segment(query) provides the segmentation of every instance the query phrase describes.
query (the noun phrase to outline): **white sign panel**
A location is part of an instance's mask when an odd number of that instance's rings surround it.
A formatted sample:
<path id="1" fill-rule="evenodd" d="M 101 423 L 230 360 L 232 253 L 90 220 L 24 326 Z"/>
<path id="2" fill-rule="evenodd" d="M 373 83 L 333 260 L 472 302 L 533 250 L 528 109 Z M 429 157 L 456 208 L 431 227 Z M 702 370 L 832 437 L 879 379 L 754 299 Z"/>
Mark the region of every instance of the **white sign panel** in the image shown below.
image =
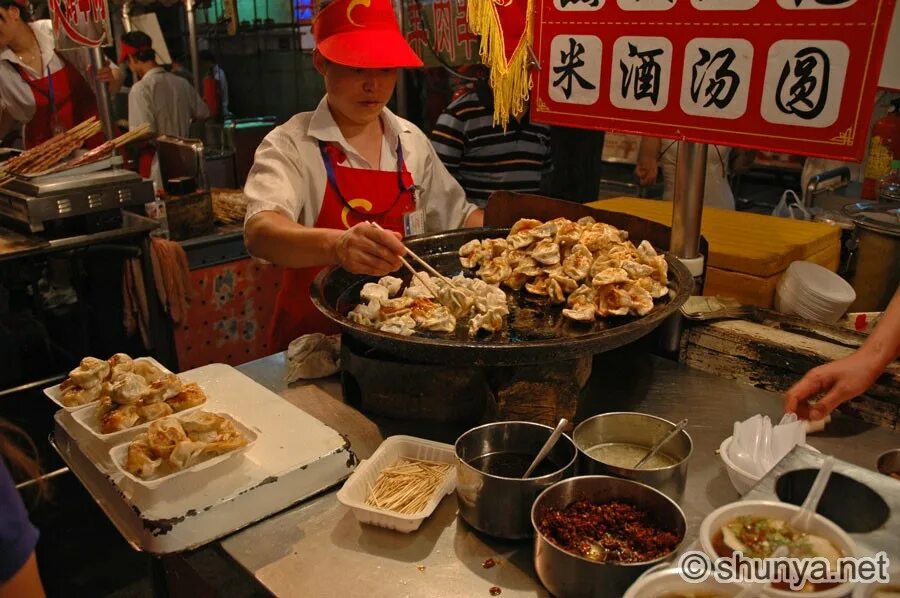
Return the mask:
<path id="1" fill-rule="evenodd" d="M 612 68 L 612 81 L 610 87 L 610 100 L 613 105 L 619 108 L 649 111 L 661 111 L 667 106 L 671 72 L 673 49 L 671 41 L 661 37 L 622 37 L 617 39 L 613 47 Z"/>
<path id="2" fill-rule="evenodd" d="M 688 114 L 726 119 L 735 119 L 743 116 L 746 111 L 750 86 L 753 56 L 753 46 L 747 39 L 697 38 L 686 44 L 680 102 L 683 111 Z"/>
<path id="3" fill-rule="evenodd" d="M 548 81 L 548 96 L 555 101 L 574 104 L 589 105 L 596 103 L 599 97 L 602 50 L 602 41 L 595 36 L 577 35 L 559 35 L 554 37 L 551 43 L 551 63 Z"/>

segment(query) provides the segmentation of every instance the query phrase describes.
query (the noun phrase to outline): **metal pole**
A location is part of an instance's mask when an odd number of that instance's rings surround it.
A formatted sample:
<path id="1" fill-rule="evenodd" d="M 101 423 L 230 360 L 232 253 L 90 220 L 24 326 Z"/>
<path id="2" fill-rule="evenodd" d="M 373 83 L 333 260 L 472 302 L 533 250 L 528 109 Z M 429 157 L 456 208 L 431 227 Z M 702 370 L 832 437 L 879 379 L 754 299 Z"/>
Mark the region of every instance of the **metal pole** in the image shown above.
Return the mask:
<path id="1" fill-rule="evenodd" d="M 185 9 L 188 28 L 188 42 L 192 65 L 192 75 L 195 89 L 202 93 L 198 53 L 197 36 L 195 17 L 195 9 L 194 0 L 185 0 Z"/>
<path id="2" fill-rule="evenodd" d="M 679 145 L 677 157 L 673 203 L 673 212 L 670 251 L 680 258 L 691 259 L 698 257 L 703 203 L 708 145 L 682 141 Z M 677 358 L 679 352 L 683 321 L 680 313 L 676 313 L 666 322 L 662 341 L 664 353 Z"/>
<path id="3" fill-rule="evenodd" d="M 395 91 L 396 95 L 396 111 L 399 116 L 405 118 L 408 116 L 407 88 L 407 74 L 405 69 L 399 69 Z M 394 8 L 396 17 L 401 28 L 403 27 L 404 9 L 404 4 L 403 0 L 394 0 Z"/>
<path id="4" fill-rule="evenodd" d="M 115 138 L 111 113 L 109 90 L 106 83 L 95 81 L 94 83 L 99 117 L 103 127 L 104 134 L 108 140 Z M 94 47 L 89 49 L 90 62 L 93 70 L 95 73 L 105 66 L 104 56 L 100 47 Z"/>
<path id="5" fill-rule="evenodd" d="M 123 28 L 125 32 L 130 32 L 133 28 L 130 16 L 131 2 L 127 1 L 122 4 L 121 10 L 121 17 Z"/>

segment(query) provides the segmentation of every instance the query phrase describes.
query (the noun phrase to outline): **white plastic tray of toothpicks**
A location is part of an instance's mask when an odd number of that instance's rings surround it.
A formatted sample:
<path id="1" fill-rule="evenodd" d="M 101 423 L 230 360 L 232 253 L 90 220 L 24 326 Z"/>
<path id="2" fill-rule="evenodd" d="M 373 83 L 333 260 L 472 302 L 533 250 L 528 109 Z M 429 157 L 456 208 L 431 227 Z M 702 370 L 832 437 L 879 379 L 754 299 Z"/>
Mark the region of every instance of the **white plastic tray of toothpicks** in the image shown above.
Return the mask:
<path id="1" fill-rule="evenodd" d="M 337 497 L 340 502 L 350 508 L 359 522 L 407 533 L 417 530 L 434 511 L 442 499 L 456 489 L 456 454 L 453 446 L 410 436 L 399 435 L 386 438 L 369 459 L 363 461 L 338 492 Z M 424 480 L 421 486 L 409 487 L 419 483 L 406 478 L 394 482 L 393 486 L 376 493 L 377 502 L 384 504 L 401 502 L 409 505 L 410 500 L 404 500 L 403 493 L 413 496 L 412 505 L 416 510 L 408 513 L 376 506 L 367 500 L 373 492 L 382 472 L 396 466 L 404 459 L 449 465 L 444 472 L 436 472 L 436 481 Z M 421 503 L 424 497 L 425 501 L 420 510 L 415 503 Z M 415 475 L 426 473 L 416 471 Z"/>

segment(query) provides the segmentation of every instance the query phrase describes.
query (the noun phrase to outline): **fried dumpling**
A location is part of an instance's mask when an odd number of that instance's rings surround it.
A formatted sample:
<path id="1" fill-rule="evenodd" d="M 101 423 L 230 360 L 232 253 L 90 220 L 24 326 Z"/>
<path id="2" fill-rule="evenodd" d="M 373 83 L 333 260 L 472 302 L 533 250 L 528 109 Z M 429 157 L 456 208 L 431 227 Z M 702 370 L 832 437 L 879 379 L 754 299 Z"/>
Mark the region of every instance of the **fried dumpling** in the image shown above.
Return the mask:
<path id="1" fill-rule="evenodd" d="M 556 243 L 561 246 L 572 246 L 579 243 L 583 228 L 574 222 L 566 220 L 559 225 L 555 237 Z"/>
<path id="2" fill-rule="evenodd" d="M 487 312 L 474 315 L 471 319 L 469 325 L 469 335 L 473 336 L 477 335 L 479 331 L 483 330 L 492 333 L 502 330 L 504 323 L 503 314 L 497 310 L 491 310 Z"/>
<path id="3" fill-rule="evenodd" d="M 187 435 L 179 421 L 173 416 L 153 421 L 148 428 L 147 433 L 149 445 L 156 455 L 164 459 L 168 458 L 174 448 L 178 443 L 188 439 Z"/>
<path id="4" fill-rule="evenodd" d="M 147 403 L 164 401 L 173 397 L 183 390 L 184 385 L 180 378 L 174 374 L 167 374 L 167 375 L 149 385 L 149 389 L 144 400 Z"/>
<path id="5" fill-rule="evenodd" d="M 541 225 L 543 223 L 539 220 L 533 219 L 527 219 L 523 218 L 514 223 L 510 230 L 510 235 L 514 235 L 521 232 L 526 232 L 531 230 Z"/>
<path id="6" fill-rule="evenodd" d="M 620 316 L 628 315 L 631 307 L 631 300 L 628 291 L 622 288 L 618 285 L 605 285 L 596 290 L 595 304 L 597 315 L 604 317 L 615 315 Z"/>
<path id="7" fill-rule="evenodd" d="M 149 392 L 150 387 L 146 380 L 140 375 L 133 373 L 127 373 L 122 375 L 119 379 L 110 385 L 110 396 L 115 403 L 122 405 L 131 405 L 140 403 Z"/>
<path id="8" fill-rule="evenodd" d="M 628 289 L 631 304 L 630 311 L 633 315 L 643 316 L 651 312 L 654 306 L 653 299 L 649 292 L 637 283 L 631 285 Z"/>
<path id="9" fill-rule="evenodd" d="M 365 283 L 360 291 L 360 300 L 366 302 L 370 302 L 373 300 L 377 300 L 381 302 L 387 301 L 389 298 L 389 290 L 380 284 L 368 282 L 370 283 Z"/>
<path id="10" fill-rule="evenodd" d="M 510 247 L 516 250 L 522 250 L 527 248 L 533 244 L 536 238 L 528 231 L 521 231 L 509 235 L 507 238 L 507 242 Z"/>
<path id="11" fill-rule="evenodd" d="M 163 377 L 165 373 L 153 364 L 147 361 L 141 359 L 134 361 L 133 372 L 134 373 L 144 378 L 149 384 Z"/>
<path id="12" fill-rule="evenodd" d="M 546 286 L 547 290 L 547 294 L 552 304 L 562 304 L 566 302 L 566 295 L 558 281 L 552 277 L 548 281 Z"/>
<path id="13" fill-rule="evenodd" d="M 529 279 L 527 275 L 520 273 L 514 271 L 506 278 L 501 282 L 507 287 L 513 290 L 517 291 L 522 289 Z"/>
<path id="14" fill-rule="evenodd" d="M 608 268 L 596 275 L 592 280 L 592 286 L 597 287 L 627 282 L 630 280 L 627 272 L 621 268 Z"/>
<path id="15" fill-rule="evenodd" d="M 179 393 L 165 401 L 176 413 L 204 403 L 207 399 L 206 395 L 200 386 L 196 383 L 190 383 L 185 385 Z"/>
<path id="16" fill-rule="evenodd" d="M 62 403 L 68 407 L 75 407 L 84 405 L 100 399 L 105 384 L 101 383 L 90 388 L 82 388 L 74 385 L 69 388 L 62 394 L 61 399 Z"/>
<path id="17" fill-rule="evenodd" d="M 502 238 L 491 238 L 482 240 L 482 248 L 487 254 L 486 258 L 491 259 L 499 257 L 505 253 L 509 248 L 507 240 Z"/>
<path id="18" fill-rule="evenodd" d="M 126 373 L 129 373 L 133 371 L 134 363 L 133 359 L 128 355 L 124 353 L 116 353 L 107 360 L 110 367 L 110 379 L 114 381 Z"/>
<path id="19" fill-rule="evenodd" d="M 98 385 L 108 377 L 110 370 L 110 366 L 108 362 L 94 357 L 85 357 L 81 361 L 78 367 L 69 372 L 69 377 L 73 383 L 82 388 L 88 389 Z"/>
<path id="20" fill-rule="evenodd" d="M 142 421 L 146 422 L 153 421 L 172 414 L 174 412 L 171 406 L 164 402 L 154 402 L 137 406 L 137 411 Z"/>
<path id="21" fill-rule="evenodd" d="M 207 447 L 207 443 L 185 439 L 176 443 L 168 457 L 169 462 L 175 469 L 182 469 L 191 465 L 198 461 L 203 454 L 204 449 Z"/>
<path id="22" fill-rule="evenodd" d="M 348 313 L 348 319 L 362 325 L 371 325 L 378 320 L 380 316 L 381 302 L 377 299 L 372 299 L 367 304 L 361 303 Z"/>
<path id="23" fill-rule="evenodd" d="M 409 297 L 397 297 L 399 298 L 389 299 L 381 303 L 380 312 L 380 317 L 384 319 L 388 319 L 408 314 L 413 304 L 414 300 Z"/>
<path id="24" fill-rule="evenodd" d="M 405 336 L 411 336 L 415 331 L 416 321 L 407 313 L 404 314 L 386 319 L 377 325 L 378 329 L 382 331 Z"/>
<path id="25" fill-rule="evenodd" d="M 547 296 L 547 289 L 549 277 L 543 275 L 536 278 L 531 282 L 525 284 L 526 291 L 534 295 Z"/>
<path id="26" fill-rule="evenodd" d="M 588 301 L 578 301 L 571 306 L 563 309 L 562 312 L 563 316 L 571 320 L 578 322 L 593 322 L 595 319 L 596 309 L 593 303 Z"/>
<path id="27" fill-rule="evenodd" d="M 539 263 L 545 265 L 554 265 L 560 263 L 560 253 L 559 246 L 550 239 L 544 239 L 535 246 L 532 251 L 532 257 Z"/>
<path id="28" fill-rule="evenodd" d="M 396 296 L 399 292 L 403 284 L 403 280 L 393 276 L 384 276 L 379 279 L 378 284 L 387 289 L 390 297 Z"/>
<path id="29" fill-rule="evenodd" d="M 488 253 L 482 248 L 482 243 L 480 239 L 474 239 L 462 245 L 458 252 L 461 265 L 465 268 L 476 268 Z"/>
<path id="30" fill-rule="evenodd" d="M 196 411 L 189 414 L 186 414 L 180 418 L 182 426 L 186 433 L 193 439 L 196 439 L 193 434 L 203 432 L 217 432 L 225 418 L 217 414 L 205 411 Z"/>
<path id="31" fill-rule="evenodd" d="M 411 298 L 414 300 L 419 299 L 434 299 L 435 297 L 433 292 L 423 285 L 415 286 L 409 285 L 404 291 L 403 296 Z"/>
<path id="32" fill-rule="evenodd" d="M 100 421 L 101 432 L 105 434 L 120 431 L 130 428 L 139 423 L 140 416 L 135 405 L 124 405 L 107 412 L 102 417 Z"/>
<path id="33" fill-rule="evenodd" d="M 569 253 L 563 261 L 562 267 L 565 274 L 577 282 L 584 280 L 589 274 L 594 258 L 591 252 L 581 243 L 573 245 Z"/>
<path id="34" fill-rule="evenodd" d="M 153 475 L 162 463 L 162 459 L 156 458 L 149 444 L 148 434 L 144 433 L 135 437 L 129 445 L 127 454 L 125 467 L 127 471 L 140 478 L 147 478 Z"/>
<path id="35" fill-rule="evenodd" d="M 621 268 L 624 269 L 632 280 L 637 280 L 641 278 L 648 277 L 655 272 L 655 267 L 644 264 L 641 264 L 632 260 L 626 260 L 621 263 Z"/>
<path id="36" fill-rule="evenodd" d="M 483 263 L 478 272 L 478 276 L 485 282 L 492 285 L 498 284 L 512 274 L 512 270 L 504 257 L 496 257 L 488 261 Z"/>

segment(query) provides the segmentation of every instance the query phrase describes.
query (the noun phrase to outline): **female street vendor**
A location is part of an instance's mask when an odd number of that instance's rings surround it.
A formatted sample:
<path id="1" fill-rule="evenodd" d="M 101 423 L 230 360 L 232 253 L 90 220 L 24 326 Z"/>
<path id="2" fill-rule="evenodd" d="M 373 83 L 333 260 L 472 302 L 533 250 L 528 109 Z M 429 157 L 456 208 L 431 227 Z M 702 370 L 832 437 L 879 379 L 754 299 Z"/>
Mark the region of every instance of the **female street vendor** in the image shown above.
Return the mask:
<path id="1" fill-rule="evenodd" d="M 17 127 L 24 124 L 24 148 L 30 148 L 98 113 L 94 91 L 88 77 L 89 61 L 87 50 L 66 51 L 65 56 L 56 50 L 52 23 L 48 20 L 31 21 L 31 9 L 27 0 L 0 0 L 0 80 L 0 140 Z M 89 78 L 110 86 L 110 93 L 115 93 L 121 85 L 122 75 L 118 68 L 106 66 Z M 94 147 L 106 140 L 101 133 L 86 142 L 85 147 Z"/>
<path id="2" fill-rule="evenodd" d="M 398 68 L 423 66 L 421 61 L 405 41 L 399 29 L 390 0 L 336 0 L 320 11 L 313 25 L 316 47 L 313 64 L 324 77 L 326 93 L 315 111 L 298 114 L 271 132 L 258 148 L 244 191 L 248 201 L 244 232 L 247 248 L 253 256 L 288 267 L 279 291 L 270 332 L 270 350 L 283 350 L 297 335 L 337 330 L 310 302 L 309 285 L 320 268 L 335 263 L 354 273 L 382 275 L 398 270 L 404 249 L 400 239 L 402 235 L 482 225 L 483 212 L 466 201 L 464 191 L 441 163 L 423 131 L 384 107 L 394 92 Z M 367 221 L 378 222 L 387 232 L 370 225 Z"/>

